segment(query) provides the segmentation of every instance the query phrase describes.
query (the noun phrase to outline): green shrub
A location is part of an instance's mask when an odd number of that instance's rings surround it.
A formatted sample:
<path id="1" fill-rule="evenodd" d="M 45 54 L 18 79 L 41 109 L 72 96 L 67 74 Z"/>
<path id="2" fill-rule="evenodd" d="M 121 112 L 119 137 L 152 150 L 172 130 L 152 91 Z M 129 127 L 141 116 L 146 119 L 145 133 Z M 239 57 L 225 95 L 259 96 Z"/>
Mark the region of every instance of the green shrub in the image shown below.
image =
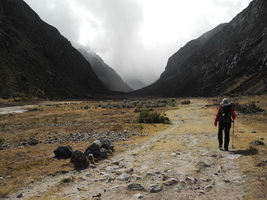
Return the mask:
<path id="1" fill-rule="evenodd" d="M 160 123 L 169 124 L 170 122 L 169 118 L 164 115 L 160 114 L 159 112 L 146 110 L 142 110 L 139 114 L 138 118 L 138 122 L 141 123 Z"/>
<path id="2" fill-rule="evenodd" d="M 84 109 L 89 109 L 90 108 L 87 104 L 85 107 L 84 105 Z"/>
<path id="3" fill-rule="evenodd" d="M 189 100 L 184 100 L 180 103 L 183 105 L 190 104 L 192 102 Z"/>
<path id="4" fill-rule="evenodd" d="M 257 107 L 255 103 L 243 104 L 244 105 L 237 103 L 239 102 L 235 103 L 232 104 L 235 110 L 240 112 L 244 114 L 251 114 L 259 112 L 264 112 L 265 110 L 259 107 Z"/>

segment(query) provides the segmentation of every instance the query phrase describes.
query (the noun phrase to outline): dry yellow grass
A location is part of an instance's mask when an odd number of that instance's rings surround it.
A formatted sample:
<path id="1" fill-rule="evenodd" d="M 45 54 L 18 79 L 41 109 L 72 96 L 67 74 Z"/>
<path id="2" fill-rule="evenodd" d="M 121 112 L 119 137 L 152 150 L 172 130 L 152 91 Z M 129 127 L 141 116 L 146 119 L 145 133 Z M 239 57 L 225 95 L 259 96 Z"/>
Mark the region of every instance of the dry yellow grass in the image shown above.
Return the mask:
<path id="1" fill-rule="evenodd" d="M 58 160 L 53 158 L 53 150 L 60 145 L 69 145 L 74 149 L 80 150 L 84 151 L 89 144 L 96 138 L 92 138 L 88 140 L 79 142 L 70 142 L 51 144 L 44 144 L 48 137 L 59 137 L 63 138 L 71 133 L 98 132 L 104 132 L 108 130 L 120 131 L 127 130 L 140 133 L 135 135 L 129 140 L 116 142 L 116 154 L 123 152 L 135 144 L 141 144 L 151 139 L 164 130 L 168 130 L 176 124 L 167 125 L 159 124 L 155 125 L 147 124 L 140 125 L 136 119 L 138 114 L 134 112 L 134 109 L 107 109 L 97 108 L 100 102 L 77 102 L 70 104 L 62 104 L 56 105 L 57 102 L 48 102 L 54 106 L 43 104 L 37 105 L 38 110 L 21 114 L 14 114 L 0 115 L 0 130 L 1 134 L 0 138 L 6 143 L 11 145 L 11 148 L 0 151 L 0 162 L 1 168 L 0 177 L 4 178 L 0 182 L 0 197 L 5 195 L 41 178 L 45 175 L 53 175 L 67 171 L 75 170 L 68 160 Z M 265 190 L 267 185 L 266 181 L 267 173 L 266 166 L 262 167 L 255 166 L 263 160 L 266 160 L 267 151 L 265 146 L 255 146 L 251 147 L 251 142 L 262 138 L 266 138 L 267 123 L 266 114 L 252 115 L 248 115 L 238 114 L 235 129 L 235 146 L 239 153 L 246 156 L 238 158 L 243 173 L 247 175 L 246 185 L 251 189 L 251 195 L 246 199 L 253 199 L 262 198 L 263 195 L 267 195 Z M 213 122 L 216 112 L 216 105 L 220 102 L 221 98 L 191 99 L 190 100 L 194 106 L 188 105 L 180 105 L 175 108 L 156 109 L 161 112 L 166 112 L 168 116 L 172 116 L 171 120 L 178 116 L 184 116 L 179 123 L 179 129 L 174 129 L 168 132 L 168 134 L 182 134 L 187 133 L 192 135 L 205 132 L 217 134 L 217 129 L 214 127 Z M 159 139 L 152 148 L 156 152 L 171 152 L 178 151 L 184 147 L 184 143 L 175 139 Z M 256 104 L 267 111 L 267 103 L 266 96 L 257 96 L 255 97 L 239 97 L 234 99 L 241 103 L 247 103 L 252 100 L 258 102 Z M 34 137 L 40 142 L 37 146 L 19 145 L 23 140 L 28 141 L 30 137 Z M 194 115 L 195 109 L 199 109 L 203 112 L 202 119 L 206 123 L 201 125 Z M 213 143 L 208 143 L 196 144 L 197 147 L 207 146 L 211 148 L 217 148 L 217 140 Z M 49 199 L 51 194 L 45 194 L 41 199 Z M 146 154 L 148 149 L 141 149 L 140 154 Z M 86 105 L 90 109 L 83 109 Z M 255 130 L 257 134 L 250 133 Z M 188 122 L 195 125 L 191 126 Z M 249 180 L 253 177 L 253 181 Z"/>

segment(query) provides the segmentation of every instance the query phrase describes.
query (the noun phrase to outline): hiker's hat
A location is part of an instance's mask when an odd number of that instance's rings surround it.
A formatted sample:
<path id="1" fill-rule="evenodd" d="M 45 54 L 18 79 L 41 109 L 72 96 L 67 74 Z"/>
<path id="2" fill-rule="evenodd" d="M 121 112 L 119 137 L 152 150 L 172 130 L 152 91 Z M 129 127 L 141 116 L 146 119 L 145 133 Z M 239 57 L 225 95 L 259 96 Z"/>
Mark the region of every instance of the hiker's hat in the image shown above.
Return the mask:
<path id="1" fill-rule="evenodd" d="M 230 103 L 228 99 L 226 98 L 224 98 L 221 103 L 221 105 L 229 105 Z"/>

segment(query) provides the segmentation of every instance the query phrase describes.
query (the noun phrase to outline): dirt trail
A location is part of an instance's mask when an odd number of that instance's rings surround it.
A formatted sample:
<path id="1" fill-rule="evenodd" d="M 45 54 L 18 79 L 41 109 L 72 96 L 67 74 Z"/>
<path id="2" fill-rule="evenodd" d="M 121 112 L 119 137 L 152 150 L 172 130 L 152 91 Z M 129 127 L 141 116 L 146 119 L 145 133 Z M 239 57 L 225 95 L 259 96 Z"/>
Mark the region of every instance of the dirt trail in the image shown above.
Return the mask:
<path id="1" fill-rule="evenodd" d="M 240 172 L 239 158 L 243 156 L 230 149 L 230 152 L 220 151 L 217 147 L 217 130 L 213 125 L 213 121 L 215 113 L 214 107 L 210 108 L 205 106 L 207 100 L 193 100 L 190 105 L 186 105 L 182 106 L 178 109 L 167 112 L 167 116 L 172 120 L 172 124 L 168 126 L 165 130 L 149 137 L 146 141 L 138 144 L 129 145 L 127 150 L 122 153 L 116 154 L 109 159 L 99 163 L 96 168 L 91 168 L 78 172 L 71 172 L 54 176 L 47 176 L 10 196 L 10 199 L 17 199 L 18 194 L 22 193 L 22 199 L 97 199 L 92 197 L 101 194 L 101 199 L 106 200 L 112 199 L 114 200 L 149 199 L 153 200 L 188 199 L 243 199 L 247 192 L 244 175 Z M 140 183 L 144 188 L 144 190 L 133 191 L 126 188 L 132 183 Z"/>

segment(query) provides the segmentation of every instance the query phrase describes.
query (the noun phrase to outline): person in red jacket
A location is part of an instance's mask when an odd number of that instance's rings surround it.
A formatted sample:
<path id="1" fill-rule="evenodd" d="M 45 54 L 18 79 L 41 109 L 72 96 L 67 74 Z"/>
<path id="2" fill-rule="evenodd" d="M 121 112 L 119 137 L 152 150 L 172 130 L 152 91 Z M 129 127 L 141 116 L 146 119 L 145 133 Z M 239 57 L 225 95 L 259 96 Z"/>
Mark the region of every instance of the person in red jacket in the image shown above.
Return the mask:
<path id="1" fill-rule="evenodd" d="M 236 116 L 236 115 L 232 107 L 232 106 L 227 98 L 224 98 L 221 103 L 221 105 L 218 109 L 214 124 L 216 128 L 219 121 L 218 133 L 218 137 L 219 147 L 222 151 L 223 141 L 223 129 L 224 131 L 224 150 L 228 152 L 228 148 L 230 140 L 230 134 L 231 122 L 235 120 Z"/>

